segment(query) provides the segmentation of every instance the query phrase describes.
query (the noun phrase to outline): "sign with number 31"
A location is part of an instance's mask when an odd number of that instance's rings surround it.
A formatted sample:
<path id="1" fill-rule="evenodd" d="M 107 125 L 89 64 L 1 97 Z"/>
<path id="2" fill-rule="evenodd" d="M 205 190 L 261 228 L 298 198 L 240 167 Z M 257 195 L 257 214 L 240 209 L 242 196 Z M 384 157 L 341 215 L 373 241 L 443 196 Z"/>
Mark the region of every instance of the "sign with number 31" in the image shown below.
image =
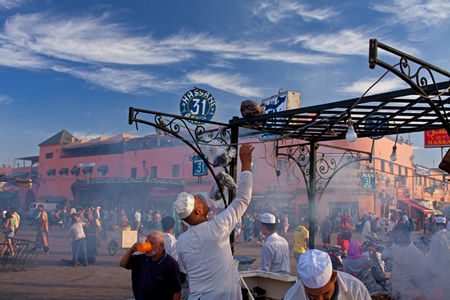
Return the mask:
<path id="1" fill-rule="evenodd" d="M 187 120 L 193 124 L 203 124 L 205 120 L 207 121 L 211 120 L 214 115 L 216 108 L 216 104 L 214 98 L 211 93 L 205 90 L 201 89 L 195 87 L 194 89 L 188 91 L 182 96 L 180 104 L 180 111 L 182 116 L 195 119 L 197 120 Z"/>

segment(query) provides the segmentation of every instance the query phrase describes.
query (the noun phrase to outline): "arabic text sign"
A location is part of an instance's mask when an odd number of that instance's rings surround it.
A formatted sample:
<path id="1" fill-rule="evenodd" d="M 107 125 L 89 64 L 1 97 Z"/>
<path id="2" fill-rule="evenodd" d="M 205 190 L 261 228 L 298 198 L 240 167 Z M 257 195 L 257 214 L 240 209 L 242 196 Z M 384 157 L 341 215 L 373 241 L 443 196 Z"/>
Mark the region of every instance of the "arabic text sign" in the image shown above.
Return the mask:
<path id="1" fill-rule="evenodd" d="M 200 156 L 194 156 L 193 159 L 193 176 L 207 176 L 208 172 L 207 172 L 208 170 L 205 162 L 204 162 Z"/>
<path id="2" fill-rule="evenodd" d="M 428 148 L 435 147 L 439 147 L 450 146 L 450 138 L 445 129 L 436 129 L 438 130 L 433 130 L 425 131 L 424 134 L 424 147 Z"/>

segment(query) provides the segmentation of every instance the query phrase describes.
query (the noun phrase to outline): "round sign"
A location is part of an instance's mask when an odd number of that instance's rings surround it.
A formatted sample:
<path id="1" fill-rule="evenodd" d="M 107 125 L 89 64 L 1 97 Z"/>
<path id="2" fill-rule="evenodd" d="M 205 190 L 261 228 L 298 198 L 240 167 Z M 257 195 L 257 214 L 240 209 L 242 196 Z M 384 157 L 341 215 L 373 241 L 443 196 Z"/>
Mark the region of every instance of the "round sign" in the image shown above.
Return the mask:
<path id="1" fill-rule="evenodd" d="M 386 116 L 384 115 L 374 115 L 370 117 L 364 122 L 364 126 L 366 130 L 371 131 L 374 133 L 370 136 L 370 138 L 375 140 L 380 139 L 384 136 L 382 135 L 376 135 L 384 131 L 388 128 L 388 124 L 386 122 Z"/>
<path id="2" fill-rule="evenodd" d="M 188 91 L 182 96 L 180 104 L 180 111 L 182 116 L 196 119 L 199 121 L 191 120 L 187 121 L 193 124 L 203 124 L 205 120 L 207 121 L 211 120 L 214 115 L 216 108 L 216 104 L 214 98 L 211 93 L 205 90 L 197 88 Z"/>

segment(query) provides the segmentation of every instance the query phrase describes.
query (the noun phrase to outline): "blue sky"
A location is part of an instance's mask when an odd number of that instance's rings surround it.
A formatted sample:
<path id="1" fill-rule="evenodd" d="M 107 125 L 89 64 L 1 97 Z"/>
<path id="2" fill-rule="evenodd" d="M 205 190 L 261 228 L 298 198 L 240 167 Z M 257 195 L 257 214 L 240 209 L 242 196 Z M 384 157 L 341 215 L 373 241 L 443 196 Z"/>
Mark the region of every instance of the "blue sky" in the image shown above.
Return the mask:
<path id="1" fill-rule="evenodd" d="M 236 0 L 220 1 L 175 0 L 169 1 L 66 1 L 0 0 L 0 120 L 1 130 L 0 163 L 12 164 L 16 157 L 38 154 L 38 144 L 62 129 L 66 129 L 79 138 L 89 138 L 127 133 L 144 136 L 153 130 L 142 127 L 138 132 L 127 124 L 127 111 L 130 106 L 178 114 L 181 95 L 196 86 L 209 90 L 215 97 L 217 110 L 213 120 L 226 122 L 238 113 L 240 101 L 251 98 L 258 101 L 274 94 L 280 89 L 302 92 L 302 107 L 359 97 L 384 71 L 381 67 L 371 71 L 368 66 L 368 42 L 373 38 L 449 71 L 450 2 L 445 0 L 309 1 L 240 1 Z M 417 149 L 416 162 L 435 168 L 440 160 L 440 149 L 423 149 L 423 134 L 413 134 L 412 138 Z M 373 89 L 374 93 L 406 88 L 406 84 L 390 74 Z"/>

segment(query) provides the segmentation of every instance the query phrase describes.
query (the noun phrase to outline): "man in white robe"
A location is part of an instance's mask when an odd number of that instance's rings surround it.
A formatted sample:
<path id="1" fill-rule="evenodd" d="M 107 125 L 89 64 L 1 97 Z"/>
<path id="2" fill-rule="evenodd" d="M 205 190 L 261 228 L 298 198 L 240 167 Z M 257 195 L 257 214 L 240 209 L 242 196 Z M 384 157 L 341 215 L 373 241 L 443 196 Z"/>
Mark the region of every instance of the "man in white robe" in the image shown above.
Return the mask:
<path id="1" fill-rule="evenodd" d="M 275 233 L 276 220 L 275 216 L 269 213 L 265 213 L 260 216 L 261 224 L 261 230 L 263 234 L 266 238 L 263 246 L 261 250 L 261 265 L 259 269 L 265 271 L 276 273 L 284 275 L 290 275 L 290 270 L 289 247 L 287 240 L 276 232 Z"/>
<path id="2" fill-rule="evenodd" d="M 229 237 L 236 224 L 241 218 L 250 203 L 252 191 L 252 178 L 251 169 L 253 146 L 248 144 L 240 146 L 240 155 L 242 170 L 239 181 L 236 197 L 226 209 L 208 221 L 207 217 L 209 209 L 206 203 L 199 197 L 184 193 L 179 195 L 174 205 L 176 213 L 186 222 L 190 225 L 189 229 L 180 235 L 177 242 L 177 250 L 179 258 L 180 266 L 186 270 L 188 275 L 190 292 L 189 299 L 194 300 L 203 299 L 237 300 L 242 299 L 240 280 L 237 265 L 233 261 Z"/>

